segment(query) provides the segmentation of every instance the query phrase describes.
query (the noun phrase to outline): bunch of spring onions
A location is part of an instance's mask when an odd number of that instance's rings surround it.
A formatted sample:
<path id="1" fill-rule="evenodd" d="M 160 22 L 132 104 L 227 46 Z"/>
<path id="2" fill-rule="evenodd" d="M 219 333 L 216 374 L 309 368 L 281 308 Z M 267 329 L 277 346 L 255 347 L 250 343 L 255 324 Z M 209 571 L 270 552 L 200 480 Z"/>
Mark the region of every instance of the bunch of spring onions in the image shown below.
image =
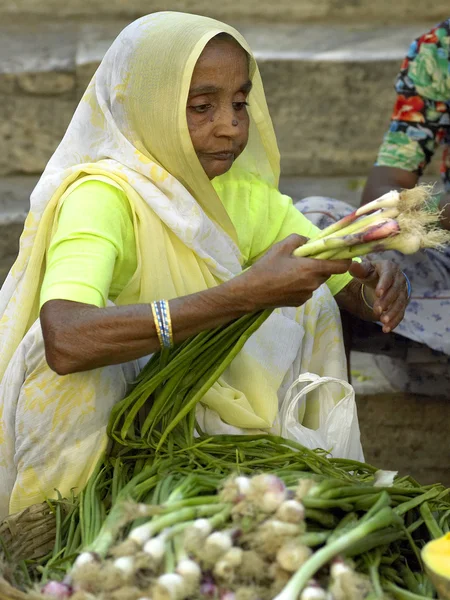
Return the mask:
<path id="1" fill-rule="evenodd" d="M 420 557 L 423 539 L 441 535 L 450 528 L 448 491 L 441 486 L 421 487 L 407 479 L 395 479 L 384 472 L 352 478 L 337 466 L 334 478 L 300 471 L 221 477 L 199 470 L 189 475 L 173 476 L 169 484 L 160 483 L 161 503 L 118 501 L 96 537 L 83 550 L 63 577 L 41 582 L 41 592 L 49 597 L 79 600 L 208 600 L 352 600 L 396 598 L 403 600 L 421 600 L 435 597 L 434 588 L 423 572 Z M 351 468 L 368 470 L 356 463 Z M 45 575 L 55 574 L 48 566 Z M 53 569 L 57 570 L 58 562 L 53 560 Z M 135 483 L 135 492 L 142 483 Z"/>
<path id="2" fill-rule="evenodd" d="M 352 212 L 347 216 L 323 230 L 315 237 L 294 252 L 295 256 L 310 257 L 321 259 L 345 259 L 390 250 L 397 250 L 404 254 L 413 254 L 423 248 L 441 248 L 450 242 L 450 234 L 439 227 L 440 212 L 429 210 L 431 195 L 431 187 L 419 186 L 411 190 L 392 191 Z"/>

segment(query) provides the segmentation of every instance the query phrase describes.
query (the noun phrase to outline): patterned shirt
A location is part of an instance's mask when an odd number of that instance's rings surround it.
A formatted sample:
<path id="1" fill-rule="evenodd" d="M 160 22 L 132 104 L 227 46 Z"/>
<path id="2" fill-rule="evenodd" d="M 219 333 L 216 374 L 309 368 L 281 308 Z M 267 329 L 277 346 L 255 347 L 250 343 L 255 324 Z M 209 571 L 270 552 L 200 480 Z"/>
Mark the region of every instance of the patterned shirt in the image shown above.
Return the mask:
<path id="1" fill-rule="evenodd" d="M 396 81 L 397 98 L 392 116 L 390 127 L 380 148 L 376 165 L 394 167 L 417 173 L 421 176 L 439 145 L 445 145 L 441 170 L 442 177 L 446 190 L 450 192 L 450 156 L 449 152 L 450 140 L 450 18 L 414 41 L 411 45 Z"/>

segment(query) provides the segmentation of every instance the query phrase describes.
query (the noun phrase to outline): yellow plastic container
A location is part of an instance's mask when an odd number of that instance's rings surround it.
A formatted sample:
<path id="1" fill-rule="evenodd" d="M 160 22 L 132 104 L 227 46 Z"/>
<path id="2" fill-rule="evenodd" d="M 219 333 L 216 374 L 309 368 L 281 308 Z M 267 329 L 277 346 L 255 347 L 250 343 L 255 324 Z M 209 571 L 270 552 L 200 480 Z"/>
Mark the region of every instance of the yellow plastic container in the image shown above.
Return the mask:
<path id="1" fill-rule="evenodd" d="M 422 557 L 428 574 L 436 589 L 441 600 L 450 600 L 450 533 L 448 533 L 440 538 L 430 542 L 422 549 Z"/>

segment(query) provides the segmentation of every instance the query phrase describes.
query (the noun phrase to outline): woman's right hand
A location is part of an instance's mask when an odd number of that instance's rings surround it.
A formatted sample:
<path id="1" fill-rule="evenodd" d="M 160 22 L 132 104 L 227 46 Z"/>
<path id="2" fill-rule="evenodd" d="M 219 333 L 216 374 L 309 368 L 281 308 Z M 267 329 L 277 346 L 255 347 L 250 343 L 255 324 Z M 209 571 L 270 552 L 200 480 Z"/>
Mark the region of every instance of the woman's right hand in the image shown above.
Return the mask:
<path id="1" fill-rule="evenodd" d="M 251 303 L 251 310 L 256 310 L 286 306 L 300 306 L 310 299 L 314 291 L 327 281 L 330 276 L 347 272 L 352 262 L 351 260 L 320 260 L 293 256 L 294 250 L 308 241 L 302 236 L 294 234 L 275 245 L 260 259 L 250 268 L 238 278 L 243 283 L 247 297 L 247 301 Z"/>

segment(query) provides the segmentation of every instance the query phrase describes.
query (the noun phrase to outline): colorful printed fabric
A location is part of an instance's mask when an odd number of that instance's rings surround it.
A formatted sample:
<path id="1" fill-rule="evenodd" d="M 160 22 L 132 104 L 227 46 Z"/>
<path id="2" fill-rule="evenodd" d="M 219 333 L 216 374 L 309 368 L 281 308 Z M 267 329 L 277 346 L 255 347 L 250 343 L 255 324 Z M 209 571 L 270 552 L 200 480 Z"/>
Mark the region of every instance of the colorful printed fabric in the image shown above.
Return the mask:
<path id="1" fill-rule="evenodd" d="M 403 320 L 394 331 L 409 339 L 425 345 L 420 352 L 416 349 L 404 360 L 380 356 L 376 358 L 376 362 L 394 388 L 402 391 L 427 395 L 432 394 L 446 396 L 450 395 L 450 327 L 448 315 L 450 314 L 450 251 L 442 252 L 424 250 L 417 254 L 405 256 L 398 252 L 392 251 L 369 255 L 369 260 L 393 260 L 407 275 L 412 285 L 412 296 Z M 296 208 L 318 227 L 322 229 L 351 213 L 355 208 L 345 202 L 325 197 L 307 197 L 295 203 Z"/>
<path id="2" fill-rule="evenodd" d="M 393 167 L 416 172 L 421 175 L 433 156 L 436 149 L 441 144 L 445 146 L 441 170 L 443 181 L 446 189 L 450 192 L 450 157 L 447 149 L 450 144 L 450 18 L 414 41 L 411 45 L 402 65 L 396 82 L 397 100 L 394 107 L 390 127 L 379 150 L 377 165 Z"/>

